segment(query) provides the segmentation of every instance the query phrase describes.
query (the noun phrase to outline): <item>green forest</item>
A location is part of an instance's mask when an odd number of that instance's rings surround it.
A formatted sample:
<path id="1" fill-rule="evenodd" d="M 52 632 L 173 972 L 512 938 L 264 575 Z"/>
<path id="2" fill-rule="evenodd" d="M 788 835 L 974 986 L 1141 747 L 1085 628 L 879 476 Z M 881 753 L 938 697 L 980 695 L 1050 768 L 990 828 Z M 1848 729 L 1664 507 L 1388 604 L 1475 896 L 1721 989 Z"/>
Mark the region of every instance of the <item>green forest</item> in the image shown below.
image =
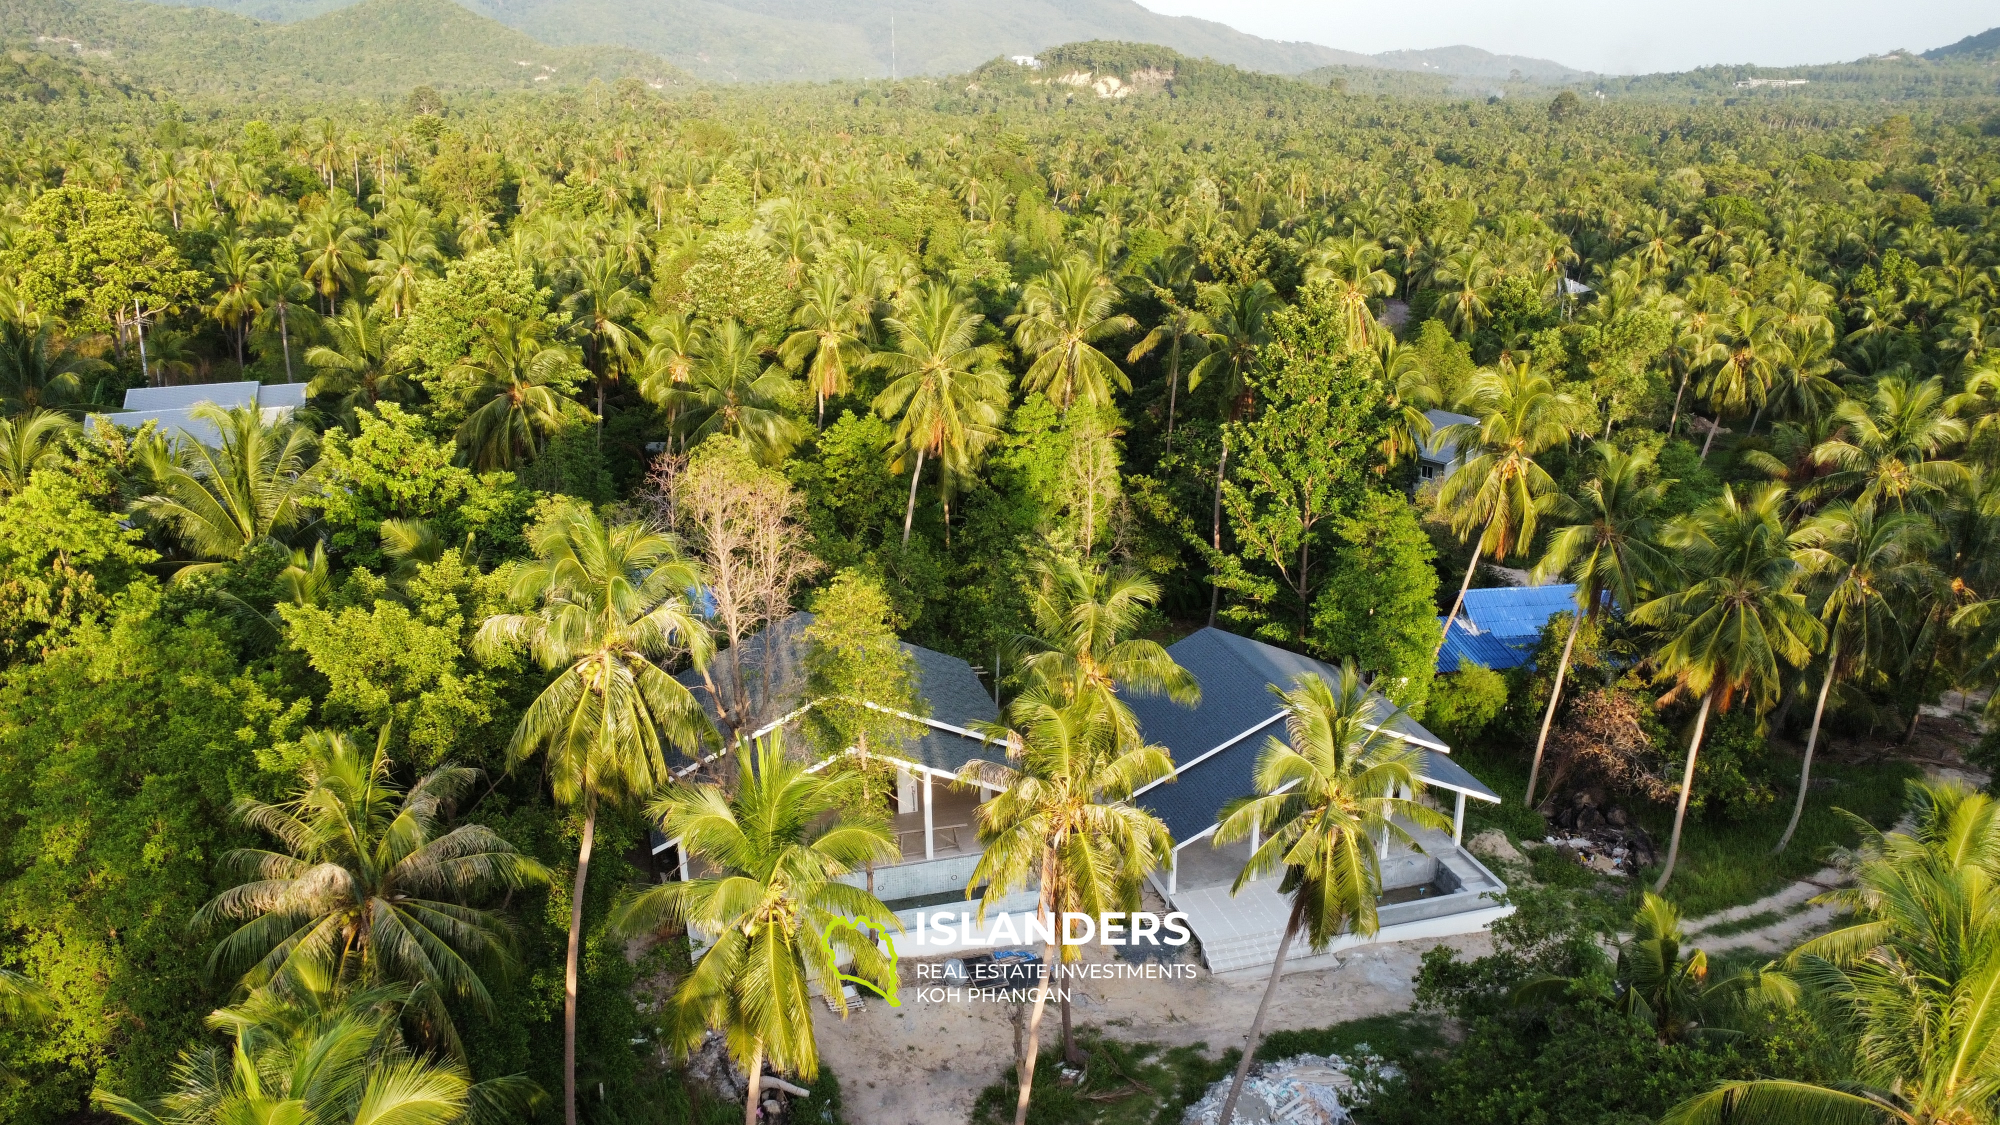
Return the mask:
<path id="1" fill-rule="evenodd" d="M 2000 107 L 1988 54 L 1950 57 L 1950 81 L 1709 96 L 1722 76 L 1680 76 L 1651 98 L 1510 85 L 1505 97 L 1261 75 L 1132 43 L 1079 43 L 950 78 L 727 88 L 639 76 L 583 49 L 549 81 L 407 87 L 357 46 L 370 86 L 332 102 L 315 79 L 226 100 L 232 81 L 144 82 L 78 53 L 20 44 L 0 54 L 0 1070 L 4 1122 L 753 1124 L 760 1095 L 724 1104 L 684 1077 L 680 1059 L 716 1031 L 741 1069 L 812 1090 L 788 1115 L 839 1121 L 840 1082 L 814 1044 L 827 919 L 888 914 L 851 876 L 897 855 L 878 774 L 843 751 L 898 736 L 914 675 L 897 639 L 967 659 L 1001 705 L 995 799 L 980 815 L 996 884 L 1031 878 L 1075 909 L 1128 909 L 1171 841 L 1130 794 L 1172 771 L 1123 700 L 1188 688 L 1163 646 L 1209 624 L 1341 666 L 1341 680 L 1287 694 L 1298 772 L 1231 815 L 1297 893 L 1299 948 L 1374 925 L 1371 833 L 1428 807 L 1379 795 L 1414 767 L 1357 731 L 1369 686 L 1449 741 L 1508 801 L 1471 824 L 1527 846 L 1584 790 L 1622 800 L 1662 845 L 1643 872 L 1603 879 L 1541 850 L 1489 957 L 1427 957 L 1417 998 L 1451 1033 L 1415 1047 L 1359 1107 L 1363 1122 L 1994 1122 L 2000 1099 L 2000 804 L 1964 783 L 1910 780 L 1940 762 L 1984 776 L 2000 764 L 2000 737 L 1975 733 L 2000 671 Z M 1832 861 L 1852 872 L 1834 928 L 1767 961 L 1710 964 L 1677 921 L 1751 901 Z M 1578 585 L 1529 668 L 1436 670 L 1445 617 L 1506 576 Z M 791 739 L 750 738 L 714 682 L 767 624 L 810 608 L 806 676 L 824 705 Z M 200 434 L 112 422 L 130 388 L 305 383 L 297 410 L 199 407 Z M 1068 1094 L 1046 1023 L 1030 1032 L 995 1119 L 1084 1122 L 1130 1093 Z M 648 834 L 679 839 L 717 878 L 662 882 Z M 315 52 L 318 41 L 258 28 L 256 51 Z M 1440 481 L 1417 456 L 1444 441 L 1461 457 Z M 889 972 L 858 939 L 849 972 Z M 686 931 L 720 936 L 692 965 Z"/>

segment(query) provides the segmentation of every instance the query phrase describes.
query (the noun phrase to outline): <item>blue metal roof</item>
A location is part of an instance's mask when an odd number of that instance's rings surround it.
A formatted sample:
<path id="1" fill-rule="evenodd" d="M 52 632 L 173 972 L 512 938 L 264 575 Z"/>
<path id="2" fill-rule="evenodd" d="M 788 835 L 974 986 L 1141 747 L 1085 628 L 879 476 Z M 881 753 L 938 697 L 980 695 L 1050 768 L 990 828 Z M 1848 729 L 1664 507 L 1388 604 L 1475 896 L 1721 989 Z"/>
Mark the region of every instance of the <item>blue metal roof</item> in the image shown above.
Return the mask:
<path id="1" fill-rule="evenodd" d="M 1498 671 L 1520 666 L 1531 662 L 1534 648 L 1532 640 L 1523 646 L 1511 642 L 1514 638 L 1504 638 L 1492 633 L 1471 633 L 1462 619 L 1453 624 L 1437 657 L 1436 670 L 1440 675 L 1456 672 L 1463 663 L 1481 666 Z"/>
<path id="2" fill-rule="evenodd" d="M 1536 638 L 1550 617 L 1574 608 L 1576 591 L 1574 583 L 1531 587 L 1494 587 L 1466 591 L 1462 613 L 1479 632 L 1494 634 L 1507 639 Z"/>

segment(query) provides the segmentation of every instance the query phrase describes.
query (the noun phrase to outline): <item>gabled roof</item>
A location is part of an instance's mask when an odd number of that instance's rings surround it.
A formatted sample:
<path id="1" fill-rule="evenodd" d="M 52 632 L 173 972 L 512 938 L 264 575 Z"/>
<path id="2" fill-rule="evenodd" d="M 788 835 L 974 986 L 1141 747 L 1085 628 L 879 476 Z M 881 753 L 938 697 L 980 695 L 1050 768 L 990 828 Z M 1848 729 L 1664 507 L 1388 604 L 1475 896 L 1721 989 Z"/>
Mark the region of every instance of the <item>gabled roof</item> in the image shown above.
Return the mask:
<path id="1" fill-rule="evenodd" d="M 1446 427 L 1461 424 L 1478 424 L 1479 418 L 1437 409 L 1425 410 L 1425 415 L 1432 427 L 1432 434 L 1421 453 L 1422 459 L 1448 465 L 1458 457 L 1458 451 L 1456 443 L 1442 439 L 1440 434 Z"/>
<path id="2" fill-rule="evenodd" d="M 942 773 L 955 774 L 973 758 L 994 757 L 1002 751 L 974 734 L 975 724 L 996 722 L 999 711 L 967 661 L 905 642 L 900 647 L 911 657 L 917 672 L 916 695 L 929 706 L 922 735 L 897 748 L 875 748 L 884 755 L 900 757 Z M 811 613 L 800 611 L 743 640 L 736 649 L 719 652 L 707 668 L 717 694 L 731 703 L 736 699 L 739 667 L 749 703 L 742 722 L 744 735 L 761 732 L 786 721 L 808 703 L 804 690 L 805 631 L 815 619 Z M 721 712 L 698 671 L 689 668 L 675 678 L 690 689 L 719 730 L 728 731 Z"/>
<path id="3" fill-rule="evenodd" d="M 163 411 L 187 409 L 201 403 L 212 403 L 226 408 L 258 405 L 260 384 L 256 381 L 131 388 L 126 392 L 123 405 L 127 411 Z"/>
<path id="4" fill-rule="evenodd" d="M 1289 688 L 1300 675 L 1317 675 L 1331 682 L 1337 670 L 1324 662 L 1214 628 L 1204 628 L 1170 647 L 1167 652 L 1202 685 L 1202 702 L 1189 709 L 1163 697 L 1127 696 L 1146 739 L 1166 748 L 1177 768 L 1177 778 L 1141 790 L 1135 800 L 1165 821 L 1177 842 L 1184 843 L 1208 831 L 1228 800 L 1254 792 L 1253 768 L 1267 735 L 1282 734 L 1283 705 L 1270 687 Z M 1441 787 L 1462 790 L 1482 800 L 1498 801 L 1497 795 L 1447 759 L 1448 745 L 1377 695 L 1372 697 L 1374 713 L 1387 719 L 1384 730 L 1423 750 L 1424 776 Z"/>

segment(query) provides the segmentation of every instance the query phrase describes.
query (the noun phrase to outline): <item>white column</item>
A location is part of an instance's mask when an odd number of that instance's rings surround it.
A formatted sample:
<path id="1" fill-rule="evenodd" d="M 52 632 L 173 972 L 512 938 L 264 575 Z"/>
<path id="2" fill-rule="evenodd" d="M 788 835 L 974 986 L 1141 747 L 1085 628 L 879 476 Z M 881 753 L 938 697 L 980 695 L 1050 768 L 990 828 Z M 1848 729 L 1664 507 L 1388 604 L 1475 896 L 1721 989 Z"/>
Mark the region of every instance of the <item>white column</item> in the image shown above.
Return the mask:
<path id="1" fill-rule="evenodd" d="M 1462 843 L 1462 839 L 1465 817 L 1467 797 L 1463 791 L 1459 791 L 1456 796 L 1453 824 L 1453 842 L 1456 846 Z"/>
<path id="2" fill-rule="evenodd" d="M 686 849 L 683 841 L 675 840 L 675 846 L 679 862 L 679 872 L 681 881 L 685 882 L 690 880 L 690 869 Z"/>
<path id="3" fill-rule="evenodd" d="M 1177 893 L 1177 869 L 1178 849 L 1170 849 L 1169 860 L 1168 895 L 1171 897 Z"/>
<path id="4" fill-rule="evenodd" d="M 1260 825 L 1253 820 L 1249 837 L 1250 852 L 1253 858 L 1261 844 Z M 1252 878 L 1254 881 L 1254 874 Z"/>
<path id="5" fill-rule="evenodd" d="M 925 840 L 925 860 L 934 859 L 933 804 L 932 777 L 928 771 L 923 771 L 922 776 L 922 797 Z"/>

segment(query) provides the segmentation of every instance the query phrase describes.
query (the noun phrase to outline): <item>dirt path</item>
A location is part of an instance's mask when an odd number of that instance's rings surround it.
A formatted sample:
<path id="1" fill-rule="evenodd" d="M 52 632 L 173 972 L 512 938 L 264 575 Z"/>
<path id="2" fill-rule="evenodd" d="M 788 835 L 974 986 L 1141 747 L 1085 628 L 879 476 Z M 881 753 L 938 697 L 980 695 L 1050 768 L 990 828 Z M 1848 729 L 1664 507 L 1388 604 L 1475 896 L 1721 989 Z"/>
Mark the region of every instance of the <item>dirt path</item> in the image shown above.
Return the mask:
<path id="1" fill-rule="evenodd" d="M 821 1006 L 814 1011 L 821 1057 L 840 1077 L 846 1119 L 871 1125 L 967 1121 L 979 1089 L 998 1080 L 1012 1061 L 1011 1004 L 920 1000 L 911 965 L 905 965 L 901 1008 L 874 1003 L 844 1022 Z M 1242 1040 L 1264 988 L 1264 979 L 1221 981 L 1203 974 L 1192 980 L 1088 981 L 1076 990 L 1075 1021 L 1110 1030 L 1120 1038 L 1176 1046 L 1206 1042 L 1213 1054 Z M 1405 1010 L 1413 1000 L 1413 979 L 1423 952 L 1442 943 L 1475 957 L 1491 951 L 1484 934 L 1364 947 L 1342 957 L 1337 967 L 1286 975 L 1266 1024 L 1271 1030 L 1320 1027 L 1350 1019 Z M 1058 1011 L 1051 1005 L 1043 1023 L 1043 1043 L 1060 1034 Z M 1091 946 L 1092 960 L 1103 962 L 1105 951 Z"/>
<path id="2" fill-rule="evenodd" d="M 1829 866 L 1759 900 L 1684 923 L 1689 937 L 1698 938 L 1719 928 L 1725 932 L 1697 943 L 1710 953 L 1740 950 L 1777 954 L 1790 951 L 1808 938 L 1831 929 L 1840 911 L 1834 906 L 1814 903 L 1810 900 L 1851 882 L 1842 870 Z M 1925 773 L 1930 782 L 1958 781 L 1978 787 L 1987 783 L 1985 774 L 1942 766 L 1926 766 Z M 1774 919 L 1748 930 L 1734 930 L 1735 924 L 1765 915 L 1777 915 Z M 1890 831 L 1906 831 L 1909 822 L 1901 821 Z"/>

